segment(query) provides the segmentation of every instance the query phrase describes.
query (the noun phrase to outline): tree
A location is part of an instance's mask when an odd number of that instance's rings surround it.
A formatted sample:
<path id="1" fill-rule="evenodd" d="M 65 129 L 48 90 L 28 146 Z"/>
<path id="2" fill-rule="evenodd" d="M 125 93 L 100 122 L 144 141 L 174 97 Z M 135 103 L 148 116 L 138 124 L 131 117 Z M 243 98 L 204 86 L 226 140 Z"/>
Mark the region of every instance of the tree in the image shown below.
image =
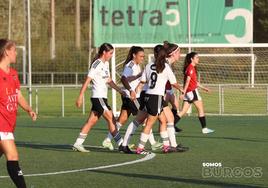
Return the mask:
<path id="1" fill-rule="evenodd" d="M 268 1 L 266 0 L 255 0 L 254 3 L 254 28 L 253 32 L 254 38 L 254 42 L 257 43 L 263 43 L 268 42 L 268 34 L 267 36 L 268 28 Z"/>

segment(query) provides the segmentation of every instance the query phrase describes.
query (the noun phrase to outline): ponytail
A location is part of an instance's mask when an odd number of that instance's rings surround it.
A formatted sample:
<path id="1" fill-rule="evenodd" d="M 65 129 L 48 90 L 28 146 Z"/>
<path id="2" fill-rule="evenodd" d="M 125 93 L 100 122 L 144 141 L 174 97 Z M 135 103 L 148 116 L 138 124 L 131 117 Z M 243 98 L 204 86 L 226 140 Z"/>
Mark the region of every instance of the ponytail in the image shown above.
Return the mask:
<path id="1" fill-rule="evenodd" d="M 154 52 L 155 60 L 157 74 L 158 73 L 164 72 L 162 71 L 165 69 L 166 57 L 166 50 L 165 50 L 163 45 L 157 45 L 156 47 L 155 45 Z"/>
<path id="2" fill-rule="evenodd" d="M 164 41 L 163 44 L 164 47 L 166 51 L 167 56 L 165 57 L 168 58 L 174 53 L 172 52 L 174 52 L 179 49 L 178 45 L 173 43 L 169 43 L 168 41 Z"/>
<path id="3" fill-rule="evenodd" d="M 100 47 L 98 52 L 91 62 L 90 68 L 94 62 L 98 59 L 101 58 L 102 54 L 103 56 L 104 51 L 107 52 L 114 49 L 114 48 L 111 44 L 107 43 L 103 43 Z"/>

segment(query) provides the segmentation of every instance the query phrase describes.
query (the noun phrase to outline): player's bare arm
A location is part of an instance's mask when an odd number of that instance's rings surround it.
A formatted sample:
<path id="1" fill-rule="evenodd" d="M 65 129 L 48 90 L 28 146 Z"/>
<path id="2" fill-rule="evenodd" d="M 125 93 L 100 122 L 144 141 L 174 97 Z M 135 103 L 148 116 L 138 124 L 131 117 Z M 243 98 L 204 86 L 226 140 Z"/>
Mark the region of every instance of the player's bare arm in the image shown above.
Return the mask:
<path id="1" fill-rule="evenodd" d="M 26 111 L 32 119 L 34 122 L 37 118 L 37 115 L 36 114 L 29 105 L 28 103 L 23 96 L 21 92 L 22 91 L 19 91 L 18 96 L 18 103 L 24 111 Z"/>
<path id="2" fill-rule="evenodd" d="M 127 94 L 123 91 L 122 90 L 122 89 L 117 86 L 111 78 L 109 78 L 107 82 L 107 84 L 121 94 L 121 95 L 125 96 Z"/>
<path id="3" fill-rule="evenodd" d="M 84 83 L 80 91 L 80 93 L 76 101 L 76 105 L 78 108 L 81 107 L 83 99 L 84 92 L 86 91 L 88 86 L 90 83 L 92 79 L 93 78 L 88 77 L 87 78 Z"/>
<path id="4" fill-rule="evenodd" d="M 202 85 L 198 82 L 197 84 L 199 88 L 200 88 L 206 92 L 209 93 L 210 91 L 210 89 Z"/>
<path id="5" fill-rule="evenodd" d="M 136 95 L 135 91 L 132 90 L 129 84 L 129 82 L 130 82 L 128 78 L 130 77 L 128 77 L 122 76 L 121 79 L 121 81 L 124 87 L 128 90 L 129 90 L 130 94 L 130 96 L 131 100 L 135 100 L 136 99 Z M 129 76 L 132 77 L 136 77 L 134 76 Z M 133 80 L 135 80 L 134 78 Z"/>

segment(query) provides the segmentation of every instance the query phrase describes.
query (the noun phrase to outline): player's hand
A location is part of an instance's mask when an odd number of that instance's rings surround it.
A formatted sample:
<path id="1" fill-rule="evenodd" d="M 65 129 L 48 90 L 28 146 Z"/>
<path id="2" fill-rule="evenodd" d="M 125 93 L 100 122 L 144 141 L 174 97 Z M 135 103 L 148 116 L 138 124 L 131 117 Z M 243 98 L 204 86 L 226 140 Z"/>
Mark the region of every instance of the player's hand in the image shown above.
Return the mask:
<path id="1" fill-rule="evenodd" d="M 36 121 L 37 117 L 37 115 L 34 111 L 30 110 L 28 113 L 32 120 L 32 121 Z"/>
<path id="2" fill-rule="evenodd" d="M 77 100 L 76 101 L 76 105 L 79 109 L 81 107 L 83 100 L 83 98 L 79 96 Z"/>
<path id="3" fill-rule="evenodd" d="M 204 91 L 207 93 L 211 93 L 211 90 L 208 88 L 204 88 Z"/>
<path id="4" fill-rule="evenodd" d="M 132 101 L 136 99 L 136 95 L 135 91 L 131 90 L 130 91 L 130 98 Z"/>

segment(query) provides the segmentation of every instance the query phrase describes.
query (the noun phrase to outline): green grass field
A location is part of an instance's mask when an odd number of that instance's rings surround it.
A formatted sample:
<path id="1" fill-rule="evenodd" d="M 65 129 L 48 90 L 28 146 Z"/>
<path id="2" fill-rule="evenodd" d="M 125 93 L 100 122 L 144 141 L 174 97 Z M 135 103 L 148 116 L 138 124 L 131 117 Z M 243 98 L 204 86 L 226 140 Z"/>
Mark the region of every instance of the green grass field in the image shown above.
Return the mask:
<path id="1" fill-rule="evenodd" d="M 99 187 L 195 187 L 268 187 L 268 146 L 267 127 L 268 117 L 264 116 L 256 117 L 220 117 L 216 116 L 207 118 L 208 127 L 216 130 L 216 132 L 210 135 L 201 135 L 199 122 L 196 117 L 185 117 L 180 123 L 183 132 L 177 135 L 177 140 L 185 145 L 190 146 L 190 151 L 183 153 L 177 153 L 163 154 L 159 151 L 155 152 L 155 157 L 149 160 L 143 162 L 122 166 L 107 168 L 96 170 L 89 170 L 90 168 L 115 164 L 120 164 L 144 158 L 146 156 L 121 154 L 116 151 L 110 151 L 94 147 L 87 147 L 92 151 L 89 153 L 80 153 L 72 151 L 70 145 L 73 144 L 86 117 L 82 116 L 59 118 L 41 116 L 36 123 L 31 122 L 28 117 L 18 117 L 17 127 L 15 135 L 20 157 L 20 164 L 25 175 L 38 174 L 35 176 L 29 176 L 25 177 L 28 187 L 33 188 L 66 188 Z M 261 167 L 261 176 L 255 178 L 252 173 L 250 177 L 224 177 L 220 176 L 216 177 L 206 177 L 202 176 L 203 162 L 214 163 L 221 163 L 223 168 L 229 168 L 234 169 L 237 167 L 243 169 L 247 167 L 253 169 L 257 167 Z M 103 139 L 107 133 L 107 125 L 102 119 L 94 128 L 84 144 L 92 146 L 100 146 Z M 9 178 L 1 178 L 7 175 L 4 156 L 0 160 L 0 188 L 10 188 L 14 187 Z M 141 128 L 139 128 L 133 138 L 132 143 L 138 144 Z M 78 170 L 80 169 L 89 169 L 86 171 L 67 173 L 70 170 Z M 65 172 L 65 174 L 45 175 L 45 173 L 52 173 L 54 172 Z M 159 138 L 157 131 L 158 125 L 155 125 L 155 136 Z M 125 128 L 120 131 L 124 134 Z"/>

